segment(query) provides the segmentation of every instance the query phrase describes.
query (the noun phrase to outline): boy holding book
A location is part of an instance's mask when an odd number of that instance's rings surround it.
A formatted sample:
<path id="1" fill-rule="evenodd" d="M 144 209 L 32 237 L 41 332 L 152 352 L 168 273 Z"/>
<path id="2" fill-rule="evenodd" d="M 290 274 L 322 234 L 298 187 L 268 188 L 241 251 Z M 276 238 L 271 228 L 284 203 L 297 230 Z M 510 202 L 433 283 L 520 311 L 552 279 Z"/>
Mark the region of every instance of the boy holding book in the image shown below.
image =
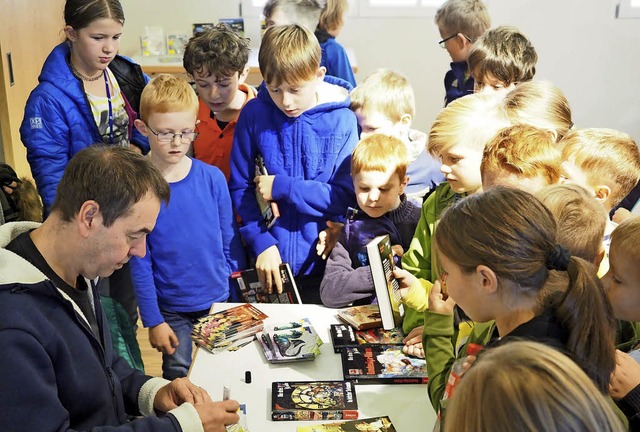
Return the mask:
<path id="1" fill-rule="evenodd" d="M 225 302 L 230 296 L 230 274 L 245 267 L 243 247 L 237 229 L 229 195 L 223 174 L 219 169 L 188 157 L 186 153 L 196 134 L 198 98 L 186 80 L 162 73 L 152 80 L 141 94 L 141 119 L 136 120 L 135 125 L 142 134 L 148 137 L 152 150 L 150 159 L 160 170 L 171 189 L 171 200 L 167 207 L 161 207 L 155 229 L 147 238 L 147 255 L 131 259 L 132 275 L 143 325 L 149 328 L 149 338 L 151 345 L 163 354 L 163 377 L 170 379 L 185 376 L 191 363 L 192 346 L 191 333 L 194 321 L 208 313 L 213 302 Z"/>
<path id="2" fill-rule="evenodd" d="M 357 141 L 357 127 L 355 115 L 350 111 L 348 93 L 352 87 L 343 80 L 326 76 L 324 68 L 320 67 L 320 47 L 313 33 L 299 25 L 269 27 L 262 40 L 259 55 L 260 69 L 265 82 L 257 98 L 249 102 L 241 112 L 236 130 L 232 152 L 230 189 L 233 202 L 244 223 L 240 230 L 250 250 L 256 258 L 256 267 L 263 286 L 270 291 L 275 287 L 281 293 L 279 265 L 283 260 L 291 265 L 303 303 L 320 303 L 319 287 L 326 263 L 315 253 L 315 242 L 327 218 L 337 218 L 355 203 L 353 187 L 349 174 L 351 153 Z M 256 199 L 256 191 L 265 199 L 277 202 L 281 215 L 271 228 L 267 228 Z M 255 160 L 260 155 L 269 175 L 255 176 Z"/>
<path id="3" fill-rule="evenodd" d="M 324 305 L 339 308 L 352 304 L 366 304 L 375 300 L 375 289 L 367 254 L 367 244 L 379 235 L 389 234 L 394 251 L 398 259 L 402 257 L 403 251 L 408 249 L 420 216 L 420 207 L 408 199 L 404 192 L 409 179 L 406 175 L 408 163 L 408 153 L 406 148 L 398 138 L 382 134 L 372 134 L 360 141 L 352 153 L 351 172 L 358 206 L 345 222 L 338 242 L 330 253 L 320 288 L 320 295 Z"/>

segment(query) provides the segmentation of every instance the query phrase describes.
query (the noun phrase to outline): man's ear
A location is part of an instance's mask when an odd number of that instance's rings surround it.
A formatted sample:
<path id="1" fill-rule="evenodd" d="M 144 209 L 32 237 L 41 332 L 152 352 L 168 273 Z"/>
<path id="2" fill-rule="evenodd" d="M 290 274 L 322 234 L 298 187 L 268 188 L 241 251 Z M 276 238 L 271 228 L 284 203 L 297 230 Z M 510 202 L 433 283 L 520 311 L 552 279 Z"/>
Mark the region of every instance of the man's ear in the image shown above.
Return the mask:
<path id="1" fill-rule="evenodd" d="M 149 135 L 149 131 L 147 127 L 145 122 L 139 119 L 134 119 L 134 124 L 137 130 L 144 136 L 148 137 Z"/>
<path id="2" fill-rule="evenodd" d="M 483 290 L 487 294 L 495 294 L 498 289 L 498 279 L 496 275 L 493 270 L 488 267 L 484 265 L 480 265 L 476 267 L 476 276 Z"/>
<path id="3" fill-rule="evenodd" d="M 245 82 L 246 79 L 249 73 L 250 68 L 247 65 L 241 73 L 239 73 L 238 84 L 239 85 Z"/>
<path id="4" fill-rule="evenodd" d="M 595 196 L 596 200 L 600 202 L 604 202 L 608 199 L 611 194 L 611 189 L 609 186 L 600 184 L 602 185 L 597 185 L 595 188 Z"/>
<path id="5" fill-rule="evenodd" d="M 72 40 L 70 41 L 75 42 L 78 38 L 77 32 L 73 27 L 66 25 L 63 30 L 67 39 Z"/>
<path id="6" fill-rule="evenodd" d="M 92 229 L 96 228 L 102 222 L 99 204 L 93 200 L 89 200 L 84 202 L 80 208 L 76 217 L 80 232 L 83 237 L 86 237 Z"/>

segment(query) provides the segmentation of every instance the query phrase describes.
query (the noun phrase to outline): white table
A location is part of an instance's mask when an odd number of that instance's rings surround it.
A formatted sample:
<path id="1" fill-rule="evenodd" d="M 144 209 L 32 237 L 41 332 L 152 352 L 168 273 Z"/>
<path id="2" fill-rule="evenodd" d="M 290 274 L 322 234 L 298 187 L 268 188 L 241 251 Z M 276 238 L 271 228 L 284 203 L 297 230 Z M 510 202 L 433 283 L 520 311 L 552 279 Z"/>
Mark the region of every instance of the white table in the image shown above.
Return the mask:
<path id="1" fill-rule="evenodd" d="M 226 352 L 214 355 L 202 349 L 197 350 L 189 375 L 192 381 L 207 390 L 215 400 L 221 400 L 224 386 L 231 388 L 231 398 L 247 405 L 247 423 L 251 432 L 290 431 L 294 432 L 297 426 L 323 422 L 295 421 L 271 421 L 271 383 L 275 381 L 296 381 L 343 380 L 340 355 L 334 353 L 329 332 L 329 325 L 338 322 L 334 310 L 315 305 L 254 304 L 269 316 L 266 322 L 280 322 L 308 318 L 324 342 L 320 355 L 313 361 L 275 365 L 267 363 L 261 350 L 256 341 L 234 352 Z M 427 396 L 426 385 L 356 385 L 356 391 L 360 418 L 388 415 L 399 432 L 425 431 L 432 430 L 436 417 Z M 225 303 L 214 305 L 213 311 L 220 311 L 238 304 Z M 251 371 L 252 383 L 244 383 L 245 371 Z"/>

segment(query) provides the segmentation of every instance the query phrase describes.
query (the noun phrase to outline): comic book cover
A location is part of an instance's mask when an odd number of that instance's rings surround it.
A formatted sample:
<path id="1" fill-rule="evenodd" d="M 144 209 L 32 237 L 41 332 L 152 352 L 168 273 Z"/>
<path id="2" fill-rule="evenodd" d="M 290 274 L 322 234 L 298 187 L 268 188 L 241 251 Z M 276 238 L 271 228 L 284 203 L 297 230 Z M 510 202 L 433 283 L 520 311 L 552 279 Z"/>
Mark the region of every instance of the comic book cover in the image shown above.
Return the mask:
<path id="1" fill-rule="evenodd" d="M 358 330 L 380 327 L 382 326 L 382 321 L 379 306 L 376 304 L 353 306 L 339 310 L 337 314 L 340 319 L 349 324 Z"/>
<path id="2" fill-rule="evenodd" d="M 388 416 L 378 417 L 346 421 L 296 427 L 298 432 L 359 432 L 363 431 L 376 432 L 396 432 L 396 430 Z"/>
<path id="3" fill-rule="evenodd" d="M 301 320 L 283 323 L 265 327 L 264 332 L 258 334 L 257 338 L 263 350 L 266 360 L 272 363 L 281 363 L 299 361 L 306 361 L 315 359 L 320 353 L 319 347 L 323 344 L 321 339 L 307 318 Z"/>
<path id="4" fill-rule="evenodd" d="M 425 360 L 404 354 L 401 346 L 371 345 L 372 346 L 345 347 L 342 351 L 342 362 L 344 378 L 360 384 L 424 384 L 428 383 L 426 364 Z"/>
<path id="5" fill-rule="evenodd" d="M 375 345 L 403 345 L 404 334 L 401 328 L 397 327 L 390 330 L 385 330 L 381 328 L 377 328 L 365 330 L 354 330 L 353 327 L 345 324 L 331 324 L 330 331 L 335 353 L 341 352 L 342 348 L 350 346 Z"/>
<path id="6" fill-rule="evenodd" d="M 255 334 L 263 329 L 264 321 L 268 316 L 254 306 L 247 303 L 212 314 L 207 315 L 194 324 L 192 332 L 192 338 L 196 344 L 206 349 L 211 350 L 227 345 L 236 340 L 248 337 Z"/>
<path id="7" fill-rule="evenodd" d="M 358 419 L 358 408 L 355 387 L 353 383 L 348 381 L 306 381 L 304 382 L 272 382 L 272 420 L 280 421 L 293 420 L 331 420 Z"/>
<path id="8" fill-rule="evenodd" d="M 281 263 L 279 269 L 282 282 L 282 293 L 276 293 L 275 287 L 270 294 L 263 288 L 259 280 L 256 269 L 250 269 L 232 273 L 231 277 L 237 280 L 243 300 L 249 303 L 270 303 L 297 304 L 301 303 L 299 292 L 290 267 L 288 263 Z"/>

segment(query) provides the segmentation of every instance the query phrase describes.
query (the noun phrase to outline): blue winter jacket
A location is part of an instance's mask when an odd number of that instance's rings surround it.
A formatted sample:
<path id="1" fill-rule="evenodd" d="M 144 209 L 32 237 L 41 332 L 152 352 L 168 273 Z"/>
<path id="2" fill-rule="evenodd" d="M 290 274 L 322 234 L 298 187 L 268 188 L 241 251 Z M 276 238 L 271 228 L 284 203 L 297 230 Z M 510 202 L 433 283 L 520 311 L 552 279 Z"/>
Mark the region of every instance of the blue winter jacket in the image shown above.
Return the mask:
<path id="1" fill-rule="evenodd" d="M 54 48 L 44 63 L 39 79 L 39 84 L 31 93 L 26 103 L 24 119 L 20 128 L 21 139 L 27 150 L 27 157 L 47 214 L 53 202 L 57 186 L 71 157 L 81 150 L 91 145 L 102 141 L 81 81 L 73 75 L 68 65 L 70 50 L 68 43 L 62 43 Z M 121 89 L 134 111 L 138 112 L 140 94 L 148 79 L 142 72 L 139 66 L 125 57 L 117 56 L 109 66 L 119 84 Z M 134 128 L 131 142 L 142 149 L 145 154 L 149 149 L 148 140 Z"/>
<path id="2" fill-rule="evenodd" d="M 326 228 L 326 220 L 331 219 L 335 220 L 345 213 L 346 209 L 355 205 L 355 196 L 350 171 L 350 155 L 358 139 L 356 116 L 349 108 L 350 101 L 347 94 L 352 88 L 347 82 L 337 78 L 325 76 L 325 83 L 340 86 L 345 98 L 337 102 L 321 103 L 296 118 L 289 118 L 275 105 L 264 85 L 256 98 L 248 102 L 242 110 L 237 123 L 231 157 L 231 175 L 229 186 L 233 203 L 243 222 L 240 232 L 255 257 L 273 245 L 278 245 L 282 260 L 290 264 L 295 275 L 322 275 L 325 262 L 316 254 L 315 247 L 319 232 Z M 280 216 L 271 228 L 267 229 L 256 201 L 254 180 L 255 174 L 255 160 L 257 153 L 263 156 L 268 173 L 275 176 L 271 195 L 279 206 Z"/>
<path id="3" fill-rule="evenodd" d="M 322 55 L 320 65 L 325 67 L 328 75 L 340 78 L 349 82 L 354 88 L 356 85 L 356 80 L 346 51 L 342 45 L 336 41 L 335 37 L 318 29 L 315 33 L 321 47 Z"/>

